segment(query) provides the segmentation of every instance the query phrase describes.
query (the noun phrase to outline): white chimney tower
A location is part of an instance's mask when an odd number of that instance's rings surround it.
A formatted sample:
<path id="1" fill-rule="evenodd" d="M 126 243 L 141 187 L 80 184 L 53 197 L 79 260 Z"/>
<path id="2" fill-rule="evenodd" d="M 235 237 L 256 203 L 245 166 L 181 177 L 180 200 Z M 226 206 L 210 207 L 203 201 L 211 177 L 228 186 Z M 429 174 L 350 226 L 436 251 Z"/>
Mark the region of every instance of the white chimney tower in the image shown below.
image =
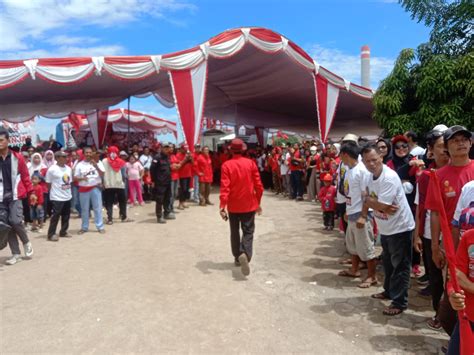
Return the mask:
<path id="1" fill-rule="evenodd" d="M 370 49 L 368 45 L 365 45 L 361 47 L 361 85 L 364 87 L 370 88 Z"/>

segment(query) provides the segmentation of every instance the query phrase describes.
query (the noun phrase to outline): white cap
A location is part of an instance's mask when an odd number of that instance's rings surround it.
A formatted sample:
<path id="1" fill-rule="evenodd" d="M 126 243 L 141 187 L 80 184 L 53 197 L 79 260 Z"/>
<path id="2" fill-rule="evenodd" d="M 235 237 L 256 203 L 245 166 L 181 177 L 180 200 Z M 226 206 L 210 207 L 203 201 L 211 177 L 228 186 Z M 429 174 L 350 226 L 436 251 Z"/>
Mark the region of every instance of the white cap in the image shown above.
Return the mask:
<path id="1" fill-rule="evenodd" d="M 313 145 L 313 146 L 310 147 L 311 152 L 312 151 L 316 151 L 317 149 L 317 147 Z"/>
<path id="2" fill-rule="evenodd" d="M 358 136 L 354 135 L 356 134 L 349 133 L 345 135 L 342 141 L 344 142 L 345 141 L 352 141 L 356 143 L 358 143 Z"/>
<path id="3" fill-rule="evenodd" d="M 448 130 L 448 127 L 447 126 L 443 124 L 438 124 L 440 125 L 436 125 L 433 129 L 433 131 L 446 132 L 444 131 Z"/>

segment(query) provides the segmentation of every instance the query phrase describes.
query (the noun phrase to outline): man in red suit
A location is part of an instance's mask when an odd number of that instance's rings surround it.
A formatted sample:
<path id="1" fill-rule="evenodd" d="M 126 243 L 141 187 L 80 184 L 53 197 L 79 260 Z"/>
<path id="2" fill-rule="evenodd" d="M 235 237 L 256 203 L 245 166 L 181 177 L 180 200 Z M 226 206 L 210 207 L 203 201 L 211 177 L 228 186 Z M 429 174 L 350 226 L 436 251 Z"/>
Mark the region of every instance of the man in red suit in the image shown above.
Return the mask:
<path id="1" fill-rule="evenodd" d="M 229 219 L 231 234 L 231 246 L 236 266 L 241 266 L 242 273 L 246 276 L 250 274 L 250 270 L 249 263 L 252 256 L 253 236 L 255 229 L 255 213 L 261 214 L 262 210 L 260 204 L 263 192 L 263 186 L 260 179 L 260 175 L 255 162 L 242 156 L 242 154 L 246 147 L 243 141 L 239 139 L 234 139 L 230 145 L 230 149 L 233 154 L 232 158 L 223 164 L 221 174 L 220 207 L 220 215 L 225 220 Z M 241 240 L 240 233 L 240 227 L 243 233 Z"/>

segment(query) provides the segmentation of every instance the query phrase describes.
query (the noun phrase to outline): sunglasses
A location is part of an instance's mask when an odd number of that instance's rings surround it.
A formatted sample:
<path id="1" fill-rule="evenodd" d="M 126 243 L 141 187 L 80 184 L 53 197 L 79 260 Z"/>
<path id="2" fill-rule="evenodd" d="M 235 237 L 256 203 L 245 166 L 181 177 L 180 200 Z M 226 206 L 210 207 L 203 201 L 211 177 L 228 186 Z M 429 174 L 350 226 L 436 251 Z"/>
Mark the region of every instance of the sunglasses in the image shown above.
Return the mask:
<path id="1" fill-rule="evenodd" d="M 399 144 L 395 145 L 395 147 L 393 148 L 397 149 L 408 148 L 408 144 L 404 143 L 403 144 Z"/>

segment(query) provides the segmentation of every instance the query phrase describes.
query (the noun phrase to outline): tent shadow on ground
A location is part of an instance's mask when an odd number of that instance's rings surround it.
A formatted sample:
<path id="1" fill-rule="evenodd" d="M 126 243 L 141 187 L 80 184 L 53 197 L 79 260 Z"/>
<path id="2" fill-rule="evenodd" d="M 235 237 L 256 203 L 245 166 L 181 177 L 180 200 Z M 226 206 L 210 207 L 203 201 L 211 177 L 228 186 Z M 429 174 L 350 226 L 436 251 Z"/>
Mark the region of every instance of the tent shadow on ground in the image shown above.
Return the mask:
<path id="1" fill-rule="evenodd" d="M 311 305 L 310 310 L 315 313 L 320 314 L 328 313 L 333 311 L 338 315 L 342 317 L 350 317 L 357 314 L 358 315 L 366 317 L 369 322 L 381 325 L 389 325 L 393 327 L 408 329 L 413 330 L 420 329 L 416 325 L 423 323 L 427 320 L 426 316 L 420 314 L 412 313 L 409 306 L 409 311 L 405 312 L 400 315 L 390 317 L 382 314 L 383 309 L 387 307 L 390 302 L 373 299 L 368 295 L 353 297 L 347 298 L 343 297 L 333 298 L 324 298 L 325 305 Z M 425 336 L 420 333 L 420 337 Z M 374 287 L 374 294 L 376 291 Z"/>
<path id="2" fill-rule="evenodd" d="M 346 250 L 341 239 L 336 236 L 333 238 L 321 241 L 317 244 L 322 245 L 314 249 L 313 254 L 326 257 L 330 257 L 334 258 L 334 263 L 336 264 L 338 263 L 338 259 L 342 257 L 346 254 Z"/>
<path id="3" fill-rule="evenodd" d="M 302 265 L 316 269 L 331 269 L 342 270 L 342 265 L 337 261 L 332 259 L 330 260 L 314 257 L 303 261 Z"/>
<path id="4" fill-rule="evenodd" d="M 430 353 L 436 354 L 440 353 L 440 347 L 446 344 L 446 341 L 435 337 L 424 334 L 420 334 L 418 335 L 378 335 L 370 337 L 369 341 L 373 349 L 378 352 L 403 353 L 426 353 L 426 349 L 422 350 L 417 348 L 426 344 L 426 343 L 431 344 L 435 351 Z"/>
<path id="5" fill-rule="evenodd" d="M 157 224 L 157 218 L 155 217 L 156 218 L 144 219 L 146 220 L 141 220 L 135 223 L 144 224 L 151 224 L 149 223 Z"/>
<path id="6" fill-rule="evenodd" d="M 234 263 L 229 262 L 225 262 L 217 263 L 210 260 L 204 260 L 196 263 L 195 267 L 199 270 L 204 274 L 209 275 L 207 274 L 212 274 L 212 270 L 217 271 L 228 271 L 228 270 L 232 272 L 232 276 L 235 281 L 244 281 L 248 279 L 244 276 L 243 276 L 240 270 L 240 267 L 235 266 Z"/>

